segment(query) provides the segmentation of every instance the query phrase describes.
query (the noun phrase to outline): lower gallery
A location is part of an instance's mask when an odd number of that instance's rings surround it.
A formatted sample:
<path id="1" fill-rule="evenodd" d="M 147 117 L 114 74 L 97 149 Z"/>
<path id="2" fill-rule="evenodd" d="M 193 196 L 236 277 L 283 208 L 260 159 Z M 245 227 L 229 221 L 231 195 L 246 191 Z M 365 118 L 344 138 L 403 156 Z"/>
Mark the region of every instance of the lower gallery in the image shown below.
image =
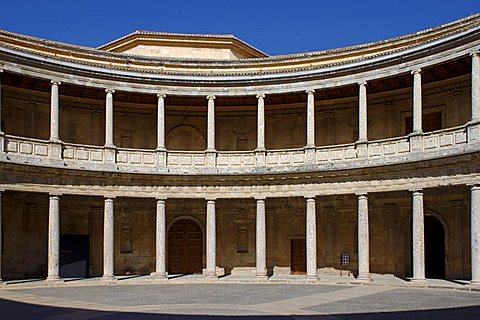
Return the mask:
<path id="1" fill-rule="evenodd" d="M 97 48 L 80 47 L 0 30 L 0 207 L 1 237 L 0 281 L 42 278 L 57 283 L 67 278 L 99 277 L 110 282 L 123 275 L 147 275 L 157 279 L 193 274 L 202 279 L 216 279 L 223 276 L 239 276 L 263 282 L 277 276 L 314 282 L 330 275 L 353 275 L 358 282 L 372 282 L 372 274 L 392 275 L 418 284 L 430 279 L 458 280 L 470 287 L 480 286 L 480 15 L 475 15 L 440 26 L 394 39 L 339 49 L 273 57 L 230 35 L 202 35 L 138 31 Z"/>

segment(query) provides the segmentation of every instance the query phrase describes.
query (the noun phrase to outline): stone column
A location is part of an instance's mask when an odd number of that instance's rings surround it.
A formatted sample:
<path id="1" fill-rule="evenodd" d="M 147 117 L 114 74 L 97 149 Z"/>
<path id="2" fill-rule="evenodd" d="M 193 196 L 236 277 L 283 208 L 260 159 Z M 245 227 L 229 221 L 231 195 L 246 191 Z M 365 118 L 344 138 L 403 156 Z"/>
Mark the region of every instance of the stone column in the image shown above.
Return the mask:
<path id="1" fill-rule="evenodd" d="M 471 273 L 472 275 L 471 284 L 476 286 L 480 286 L 480 186 L 476 185 L 471 188 Z"/>
<path id="2" fill-rule="evenodd" d="M 51 99 L 50 122 L 50 142 L 60 142 L 59 135 L 59 86 L 62 82 L 51 80 Z"/>
<path id="3" fill-rule="evenodd" d="M 106 94 L 106 105 L 105 122 L 106 120 L 105 127 L 106 131 L 105 132 L 105 147 L 111 148 L 115 147 L 113 138 L 114 136 L 114 128 L 113 124 L 114 120 L 113 107 L 113 93 L 116 91 L 113 89 L 107 89 L 105 90 Z"/>
<path id="4" fill-rule="evenodd" d="M 367 82 L 360 82 L 359 85 L 359 137 L 358 142 L 366 142 L 368 141 L 367 134 L 367 89 L 366 91 Z"/>
<path id="5" fill-rule="evenodd" d="M 114 280 L 114 198 L 104 198 L 104 239 L 103 243 L 104 249 L 104 259 L 103 261 L 104 265 L 103 280 Z"/>
<path id="6" fill-rule="evenodd" d="M 470 123 L 475 124 L 480 122 L 480 51 L 477 51 L 471 54 L 472 58 L 472 78 L 471 87 L 472 85 L 471 94 L 471 119 Z"/>
<path id="7" fill-rule="evenodd" d="M 412 134 L 420 134 L 423 132 L 422 125 L 422 90 L 421 69 L 411 71 L 413 75 L 413 130 Z"/>
<path id="8" fill-rule="evenodd" d="M 216 96 L 211 95 L 207 96 L 208 101 L 207 120 L 207 151 L 211 151 L 214 152 L 215 150 L 215 107 L 214 103 L 215 97 Z"/>
<path id="9" fill-rule="evenodd" d="M 165 208 L 166 199 L 157 199 L 156 216 L 156 272 L 151 274 L 159 279 L 167 279 L 166 272 L 166 228 L 165 223 L 166 219 Z"/>
<path id="10" fill-rule="evenodd" d="M 256 274 L 257 278 L 263 279 L 267 279 L 266 258 L 266 229 L 265 206 L 265 198 L 257 198 L 256 201 Z"/>
<path id="11" fill-rule="evenodd" d="M 206 268 L 206 276 L 210 278 L 216 278 L 216 221 L 215 200 L 211 199 L 207 199 L 207 210 L 206 233 Z"/>
<path id="12" fill-rule="evenodd" d="M 423 192 L 420 190 L 412 192 L 412 256 L 413 274 L 412 281 L 419 282 L 425 281 L 425 258 L 424 235 L 424 220 L 423 197 Z"/>
<path id="13" fill-rule="evenodd" d="M 255 97 L 257 97 L 257 146 L 256 151 L 264 151 L 265 149 L 265 120 L 264 101 L 265 95 L 263 94 L 259 94 Z"/>
<path id="14" fill-rule="evenodd" d="M 158 99 L 157 112 L 157 150 L 162 151 L 166 150 L 165 149 L 165 107 L 164 100 L 166 96 L 165 94 L 157 94 Z"/>
<path id="15" fill-rule="evenodd" d="M 2 98 L 1 81 L 2 77 L 3 69 L 0 69 L 0 136 L 3 135 L 3 128 L 1 124 L 2 116 L 2 101 L 1 96 Z M 0 152 L 2 151 L 2 147 L 0 147 Z M 1 276 L 0 278 L 1 280 Z"/>
<path id="16" fill-rule="evenodd" d="M 316 222 L 316 206 L 314 197 L 306 197 L 306 241 L 307 271 L 307 280 L 317 280 L 317 245 Z"/>
<path id="17" fill-rule="evenodd" d="M 358 199 L 358 274 L 357 281 L 370 281 L 369 268 L 369 232 L 368 209 L 368 199 L 366 193 L 357 193 Z"/>
<path id="18" fill-rule="evenodd" d="M 60 280 L 59 271 L 59 264 L 60 266 L 59 258 L 60 236 L 60 228 L 59 205 L 60 196 L 51 194 L 49 198 L 49 205 L 48 246 L 48 272 L 47 281 L 56 281 Z"/>
<path id="19" fill-rule="evenodd" d="M 306 147 L 309 148 L 314 148 L 315 146 L 315 106 L 314 95 L 315 91 L 313 90 L 308 90 L 306 91 L 307 95 L 307 140 Z"/>

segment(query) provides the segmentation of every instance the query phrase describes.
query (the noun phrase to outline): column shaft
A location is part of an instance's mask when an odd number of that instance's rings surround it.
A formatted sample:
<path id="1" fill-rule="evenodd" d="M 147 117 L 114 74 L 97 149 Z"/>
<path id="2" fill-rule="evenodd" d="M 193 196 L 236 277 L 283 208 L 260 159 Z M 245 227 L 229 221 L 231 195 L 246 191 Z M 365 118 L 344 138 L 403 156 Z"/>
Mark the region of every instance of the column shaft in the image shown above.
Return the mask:
<path id="1" fill-rule="evenodd" d="M 157 199 L 156 220 L 156 272 L 155 276 L 162 277 L 166 277 L 166 229 L 165 222 L 166 218 L 165 211 L 165 199 Z"/>
<path id="2" fill-rule="evenodd" d="M 2 88 L 1 84 L 3 69 L 0 69 L 0 134 L 3 133 L 2 120 Z M 0 148 L 0 152 L 2 150 L 1 146 Z M 1 275 L 0 278 L 1 280 Z"/>
<path id="3" fill-rule="evenodd" d="M 367 133 L 367 92 L 366 87 L 367 83 L 365 82 L 361 82 L 363 83 L 359 83 L 359 137 L 358 141 L 361 142 L 365 142 L 368 140 Z"/>
<path id="4" fill-rule="evenodd" d="M 421 70 L 412 70 L 413 78 L 413 134 L 419 134 L 423 132 L 422 125 L 422 85 Z"/>
<path id="5" fill-rule="evenodd" d="M 215 200 L 207 200 L 207 217 L 206 234 L 207 232 L 206 239 L 206 251 L 207 255 L 206 276 L 209 277 L 216 277 L 216 219 Z"/>
<path id="6" fill-rule="evenodd" d="M 480 121 L 480 52 L 476 52 L 472 54 L 472 80 L 471 84 L 472 88 L 471 90 L 472 94 L 471 99 L 471 122 L 475 123 Z"/>
<path id="7" fill-rule="evenodd" d="M 307 278 L 317 278 L 317 245 L 316 222 L 316 207 L 315 198 L 306 198 L 306 238 L 307 272 Z"/>
<path id="8" fill-rule="evenodd" d="M 425 281 L 425 258 L 424 235 L 424 219 L 423 196 L 423 192 L 419 191 L 415 191 L 412 195 L 412 253 L 413 276 L 412 281 Z"/>
<path id="9" fill-rule="evenodd" d="M 215 151 L 215 107 L 214 102 L 215 96 L 207 96 L 208 101 L 207 118 L 207 151 Z"/>
<path id="10" fill-rule="evenodd" d="M 59 205 L 59 199 L 60 199 L 58 195 L 50 195 L 49 202 L 49 209 L 48 242 L 48 273 L 47 280 L 60 280 L 59 273 L 59 257 L 60 235 L 60 228 Z"/>
<path id="11" fill-rule="evenodd" d="M 165 107 L 164 100 L 166 96 L 166 95 L 162 94 L 158 94 L 157 97 L 158 97 L 157 116 L 157 150 L 165 150 Z"/>
<path id="12" fill-rule="evenodd" d="M 471 268 L 472 278 L 471 283 L 480 286 L 480 186 L 475 186 L 471 188 Z"/>
<path id="13" fill-rule="evenodd" d="M 59 137 L 59 86 L 61 83 L 57 81 L 51 81 L 51 98 L 50 121 L 50 141 L 57 142 L 60 140 Z"/>
<path id="14" fill-rule="evenodd" d="M 115 201 L 111 198 L 106 198 L 104 201 L 104 257 L 104 264 L 103 279 L 108 280 L 113 279 L 114 273 L 114 208 L 113 206 Z"/>
<path id="15" fill-rule="evenodd" d="M 108 147 L 113 148 L 114 146 L 114 128 L 113 123 L 114 119 L 113 108 L 113 93 L 116 92 L 112 89 L 106 89 L 106 105 L 105 122 L 106 120 L 105 127 L 105 146 Z"/>
<path id="16" fill-rule="evenodd" d="M 257 97 L 257 151 L 261 151 L 265 150 L 265 120 L 264 101 L 265 95 L 261 94 L 259 94 L 255 97 Z"/>
<path id="17" fill-rule="evenodd" d="M 267 276 L 266 261 L 266 230 L 265 207 L 265 199 L 257 199 L 256 204 L 256 275 L 262 277 Z"/>
<path id="18" fill-rule="evenodd" d="M 315 111 L 314 90 L 308 90 L 307 92 L 306 90 L 307 96 L 307 142 L 306 147 L 310 147 L 311 148 L 315 147 Z"/>
<path id="19" fill-rule="evenodd" d="M 358 270 L 358 275 L 357 279 L 364 281 L 370 279 L 369 270 L 369 232 L 368 209 L 368 199 L 366 194 L 359 194 L 358 197 Z"/>

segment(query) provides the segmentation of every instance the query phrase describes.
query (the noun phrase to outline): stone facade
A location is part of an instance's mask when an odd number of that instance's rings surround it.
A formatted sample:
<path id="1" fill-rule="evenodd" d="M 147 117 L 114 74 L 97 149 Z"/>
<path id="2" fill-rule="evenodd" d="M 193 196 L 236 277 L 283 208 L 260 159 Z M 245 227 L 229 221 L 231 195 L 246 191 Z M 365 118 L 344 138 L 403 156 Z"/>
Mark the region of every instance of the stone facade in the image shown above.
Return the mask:
<path id="1" fill-rule="evenodd" d="M 363 46 L 299 55 L 269 57 L 233 37 L 136 33 L 96 49 L 74 47 L 0 31 L 0 119 L 0 147 L 1 241 L 0 280 L 42 277 L 54 282 L 70 276 L 98 276 L 109 282 L 123 274 L 149 274 L 160 280 L 173 273 L 203 273 L 209 280 L 225 274 L 250 276 L 261 282 L 276 274 L 304 274 L 306 281 L 314 282 L 324 274 L 348 270 L 361 282 L 370 281 L 370 273 L 390 274 L 420 282 L 428 278 L 466 279 L 476 286 L 480 281 L 479 197 L 480 171 L 480 16 L 473 16 L 424 32 Z M 164 37 L 172 36 L 201 52 L 204 48 L 196 39 L 226 41 L 244 53 L 220 60 L 171 57 L 175 50 L 160 58 Z M 156 48 L 147 52 L 154 57 L 140 56 L 145 44 Z M 77 54 L 65 56 L 68 50 Z"/>

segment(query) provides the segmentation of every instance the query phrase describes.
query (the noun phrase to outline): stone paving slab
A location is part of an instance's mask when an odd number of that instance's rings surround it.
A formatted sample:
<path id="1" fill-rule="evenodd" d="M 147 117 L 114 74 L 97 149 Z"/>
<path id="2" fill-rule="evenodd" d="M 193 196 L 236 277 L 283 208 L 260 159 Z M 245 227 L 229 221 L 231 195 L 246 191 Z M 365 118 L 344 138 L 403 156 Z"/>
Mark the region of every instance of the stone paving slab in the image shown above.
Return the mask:
<path id="1" fill-rule="evenodd" d="M 48 319 L 53 320 L 74 319 L 133 319 L 150 319 L 152 315 L 164 315 L 166 320 L 175 315 L 197 319 L 199 315 L 212 317 L 218 315 L 259 317 L 266 316 L 323 316 L 327 319 L 331 316 L 337 319 L 361 319 L 361 315 L 369 315 L 368 319 L 396 319 L 399 315 L 422 319 L 417 312 L 422 311 L 421 315 L 435 315 L 434 319 L 441 319 L 445 315 L 452 316 L 456 319 L 477 319 L 480 312 L 480 292 L 437 289 L 403 288 L 384 286 L 287 284 L 267 283 L 243 283 L 196 283 L 198 284 L 177 283 L 170 285 L 161 284 L 103 285 L 20 288 L 0 289 L 0 319 Z M 28 317 L 19 317 L 18 310 L 28 312 Z M 457 309 L 465 308 L 466 312 L 459 315 Z"/>

